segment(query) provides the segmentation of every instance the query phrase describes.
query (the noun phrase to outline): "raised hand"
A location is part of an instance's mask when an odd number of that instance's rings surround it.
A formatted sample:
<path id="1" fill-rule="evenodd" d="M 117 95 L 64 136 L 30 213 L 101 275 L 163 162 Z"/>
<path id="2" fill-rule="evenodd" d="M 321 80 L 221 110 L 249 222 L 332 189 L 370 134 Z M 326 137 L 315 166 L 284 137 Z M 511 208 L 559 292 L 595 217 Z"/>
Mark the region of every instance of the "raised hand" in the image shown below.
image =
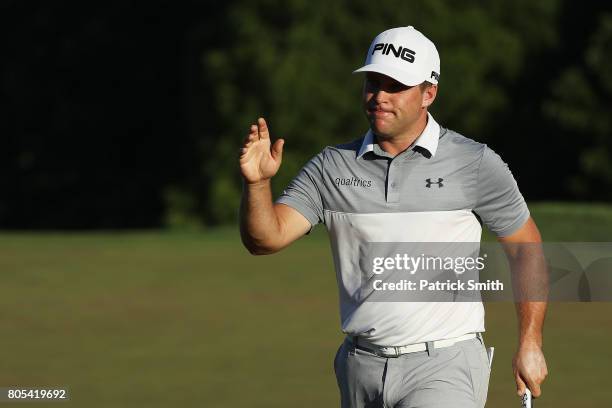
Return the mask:
<path id="1" fill-rule="evenodd" d="M 244 144 L 240 150 L 240 167 L 242 175 L 247 183 L 252 184 L 267 180 L 274 176 L 277 172 L 280 166 L 282 159 L 282 152 L 284 143 L 284 139 L 278 139 L 273 145 L 271 142 L 268 128 L 266 122 L 263 118 L 259 118 L 256 124 L 251 125 L 250 132 L 244 140 Z"/>

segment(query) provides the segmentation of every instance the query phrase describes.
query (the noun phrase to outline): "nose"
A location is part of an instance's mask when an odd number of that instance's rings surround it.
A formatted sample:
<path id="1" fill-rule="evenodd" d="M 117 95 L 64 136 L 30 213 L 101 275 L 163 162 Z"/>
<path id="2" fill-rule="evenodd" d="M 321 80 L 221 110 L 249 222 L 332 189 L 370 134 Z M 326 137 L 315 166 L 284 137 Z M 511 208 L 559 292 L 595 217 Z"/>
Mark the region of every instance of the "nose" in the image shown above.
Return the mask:
<path id="1" fill-rule="evenodd" d="M 388 95 L 385 91 L 379 88 L 378 88 L 374 90 L 373 94 L 373 98 L 376 102 L 377 104 L 381 104 L 386 101 L 386 99 Z"/>

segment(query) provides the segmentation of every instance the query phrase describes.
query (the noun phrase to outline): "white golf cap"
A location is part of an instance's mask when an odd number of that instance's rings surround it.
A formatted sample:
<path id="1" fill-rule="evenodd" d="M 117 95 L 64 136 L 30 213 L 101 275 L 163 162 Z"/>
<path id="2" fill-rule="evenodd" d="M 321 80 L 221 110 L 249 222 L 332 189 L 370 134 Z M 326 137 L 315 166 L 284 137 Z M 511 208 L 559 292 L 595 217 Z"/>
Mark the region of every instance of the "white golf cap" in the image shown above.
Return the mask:
<path id="1" fill-rule="evenodd" d="M 388 29 L 378 35 L 370 45 L 364 66 L 354 71 L 354 73 L 363 72 L 377 72 L 388 76 L 408 86 L 414 86 L 426 81 L 434 84 L 438 83 L 440 72 L 440 60 L 438 52 L 433 42 L 412 26 Z"/>

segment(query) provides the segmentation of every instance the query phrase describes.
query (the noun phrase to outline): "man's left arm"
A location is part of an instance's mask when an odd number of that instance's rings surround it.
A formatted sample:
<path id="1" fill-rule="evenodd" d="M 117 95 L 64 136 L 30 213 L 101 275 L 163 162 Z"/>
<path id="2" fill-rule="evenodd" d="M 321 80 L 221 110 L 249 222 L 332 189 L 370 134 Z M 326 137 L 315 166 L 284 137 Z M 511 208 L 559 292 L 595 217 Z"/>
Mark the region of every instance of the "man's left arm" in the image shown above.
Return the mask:
<path id="1" fill-rule="evenodd" d="M 547 296 L 548 284 L 545 259 L 542 250 L 540 233 L 533 219 L 529 217 L 522 227 L 510 235 L 497 238 L 502 243 L 510 264 L 519 328 L 519 340 L 518 349 L 513 359 L 512 365 L 519 397 L 523 395 L 527 386 L 535 397 L 539 397 L 541 393 L 541 385 L 548 373 L 545 359 L 542 351 L 543 339 L 542 331 L 547 307 Z"/>

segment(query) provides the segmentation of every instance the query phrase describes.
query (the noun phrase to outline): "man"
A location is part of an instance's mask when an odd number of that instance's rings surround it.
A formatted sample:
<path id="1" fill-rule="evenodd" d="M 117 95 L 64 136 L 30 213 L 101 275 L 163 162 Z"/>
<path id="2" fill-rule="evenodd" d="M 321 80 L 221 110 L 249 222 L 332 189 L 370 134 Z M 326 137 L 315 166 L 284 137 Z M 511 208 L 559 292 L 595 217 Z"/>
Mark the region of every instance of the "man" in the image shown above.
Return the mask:
<path id="1" fill-rule="evenodd" d="M 512 265 L 529 268 L 531 262 L 521 249 L 510 243 L 541 242 L 538 230 L 507 166 L 490 148 L 438 125 L 427 109 L 436 98 L 440 73 L 440 59 L 434 43 L 410 26 L 387 30 L 376 37 L 369 48 L 365 66 L 354 72 L 365 72 L 363 107 L 371 128 L 363 137 L 349 143 L 326 148 L 308 162 L 274 204 L 269 181 L 280 168 L 284 140 L 280 139 L 272 144 L 266 123 L 262 117 L 252 126 L 241 150 L 240 166 L 244 181 L 241 209 L 241 235 L 244 244 L 252 254 L 268 254 L 277 252 L 308 232 L 316 224 L 323 222 L 329 231 L 339 290 L 342 330 L 348 336 L 337 352 L 334 364 L 343 407 L 481 407 L 485 404 L 490 371 L 481 333 L 485 330 L 483 302 L 444 303 L 432 302 L 368 302 L 358 297 L 365 248 L 372 242 L 480 242 L 481 221 L 505 244 Z M 540 385 L 547 373 L 542 347 L 542 330 L 546 302 L 517 302 L 520 329 L 519 346 L 512 363 L 519 395 L 528 387 L 536 397 L 541 394 Z"/>

